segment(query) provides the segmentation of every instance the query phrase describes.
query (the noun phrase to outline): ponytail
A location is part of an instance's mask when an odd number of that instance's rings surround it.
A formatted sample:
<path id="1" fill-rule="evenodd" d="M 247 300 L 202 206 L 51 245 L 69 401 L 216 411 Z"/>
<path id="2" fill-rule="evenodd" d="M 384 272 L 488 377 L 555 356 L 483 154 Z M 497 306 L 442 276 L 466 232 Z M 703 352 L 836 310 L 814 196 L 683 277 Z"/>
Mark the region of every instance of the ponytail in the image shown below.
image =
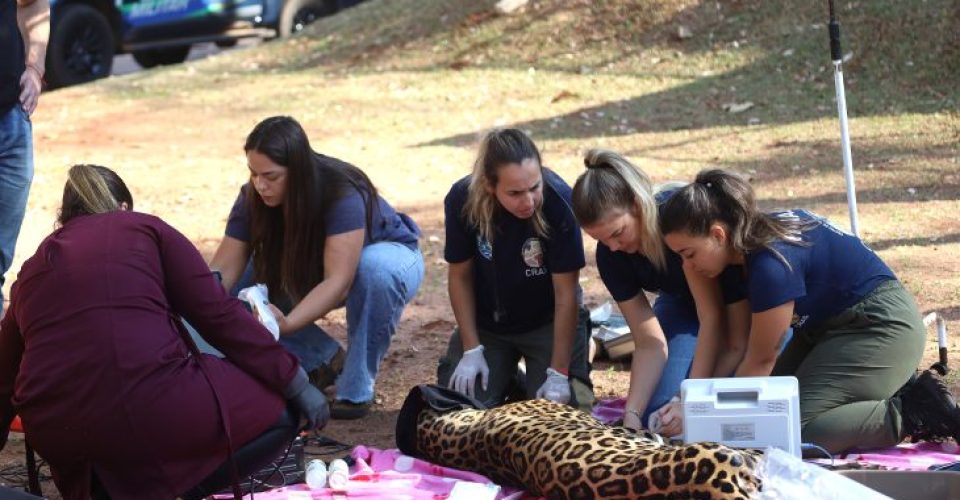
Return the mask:
<path id="1" fill-rule="evenodd" d="M 483 238 L 492 243 L 495 238 L 495 230 L 494 217 L 500 206 L 496 196 L 487 191 L 487 187 L 496 187 L 498 180 L 498 169 L 504 165 L 517 164 L 530 159 L 536 160 L 538 167 L 542 169 L 540 152 L 530 137 L 519 129 L 495 129 L 487 133 L 483 139 L 474 166 L 468 190 L 468 197 L 462 210 L 468 223 L 475 227 Z M 549 227 L 543 214 L 542 205 L 536 207 L 530 222 L 538 236 L 546 238 L 549 232 Z"/>
<path id="2" fill-rule="evenodd" d="M 58 222 L 61 227 L 76 216 L 103 213 L 118 210 L 124 202 L 130 210 L 134 207 L 132 197 L 124 182 L 114 171 L 102 166 L 85 164 L 79 164 L 69 168 L 68 179 L 64 187 L 62 202 L 58 217 Z"/>
<path id="3" fill-rule="evenodd" d="M 753 189 L 747 180 L 738 174 L 720 169 L 708 169 L 700 172 L 694 182 L 676 192 L 662 207 L 660 217 L 660 229 L 664 235 L 680 231 L 698 238 L 708 235 L 712 224 L 719 222 L 726 226 L 733 249 L 744 254 L 760 249 L 768 249 L 789 267 L 783 256 L 771 246 L 777 240 L 795 244 L 801 243 L 800 235 L 806 224 L 800 220 L 779 218 L 761 212 L 757 206 Z"/>
<path id="4" fill-rule="evenodd" d="M 666 270 L 666 260 L 658 222 L 658 209 L 655 197 L 655 189 L 649 177 L 641 170 L 620 154 L 609 150 L 599 149 L 591 149 L 585 154 L 584 162 L 587 170 L 578 177 L 573 188 L 572 197 L 573 212 L 581 226 L 592 226 L 608 216 L 618 213 L 633 212 L 640 221 L 640 252 L 660 270 Z"/>

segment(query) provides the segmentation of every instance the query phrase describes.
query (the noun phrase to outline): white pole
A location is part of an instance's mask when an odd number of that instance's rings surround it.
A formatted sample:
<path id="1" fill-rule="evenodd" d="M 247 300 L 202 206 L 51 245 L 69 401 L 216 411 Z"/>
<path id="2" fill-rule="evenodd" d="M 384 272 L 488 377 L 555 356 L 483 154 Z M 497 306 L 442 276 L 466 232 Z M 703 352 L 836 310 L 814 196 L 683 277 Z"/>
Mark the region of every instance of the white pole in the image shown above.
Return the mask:
<path id="1" fill-rule="evenodd" d="M 851 231 L 855 236 L 859 236 L 859 227 L 855 185 L 850 144 L 842 68 L 842 61 L 834 60 L 836 94 L 840 124 L 842 155 L 849 213 L 851 227 Z"/>
<path id="2" fill-rule="evenodd" d="M 841 144 L 849 214 L 850 218 L 851 231 L 855 236 L 859 236 L 859 227 L 854 176 L 848 127 L 847 111 L 842 70 L 842 53 L 840 41 L 840 30 L 839 23 L 836 18 L 833 0 L 828 0 L 830 20 L 828 25 L 829 29 L 831 56 L 834 66 L 836 95 L 841 131 Z"/>

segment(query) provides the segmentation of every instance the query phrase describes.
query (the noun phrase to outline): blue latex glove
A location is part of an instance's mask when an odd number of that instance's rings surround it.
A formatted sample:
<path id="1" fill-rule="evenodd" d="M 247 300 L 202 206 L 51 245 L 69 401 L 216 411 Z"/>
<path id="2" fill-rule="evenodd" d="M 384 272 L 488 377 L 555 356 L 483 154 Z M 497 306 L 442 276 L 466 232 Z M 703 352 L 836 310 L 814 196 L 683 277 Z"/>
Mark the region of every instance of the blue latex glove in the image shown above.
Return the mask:
<path id="1" fill-rule="evenodd" d="M 322 429 L 327 424 L 330 418 L 330 411 L 325 395 L 311 384 L 305 371 L 301 366 L 293 379 L 288 385 L 284 392 L 284 397 L 294 403 L 300 411 L 301 417 L 307 419 L 307 430 Z"/>
<path id="2" fill-rule="evenodd" d="M 552 368 L 546 369 L 547 378 L 543 384 L 536 393 L 536 398 L 547 399 L 558 403 L 565 404 L 569 403 L 571 396 L 568 376 L 561 373 Z"/>

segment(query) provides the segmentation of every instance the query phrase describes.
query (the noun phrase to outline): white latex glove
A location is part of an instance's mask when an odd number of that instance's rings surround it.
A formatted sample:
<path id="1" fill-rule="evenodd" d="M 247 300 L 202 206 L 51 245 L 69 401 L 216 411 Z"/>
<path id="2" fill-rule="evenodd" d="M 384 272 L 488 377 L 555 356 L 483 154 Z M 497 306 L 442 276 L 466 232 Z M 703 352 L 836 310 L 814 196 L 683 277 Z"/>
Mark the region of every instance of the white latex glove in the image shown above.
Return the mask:
<path id="1" fill-rule="evenodd" d="M 484 348 L 483 344 L 464 352 L 449 382 L 448 387 L 474 398 L 474 389 L 477 376 L 480 375 L 481 379 L 481 386 L 486 392 L 489 375 L 489 368 L 483 354 Z"/>
<path id="2" fill-rule="evenodd" d="M 544 383 L 536 392 L 536 398 L 541 398 L 550 400 L 558 403 L 565 404 L 569 403 L 571 397 L 568 376 L 561 373 L 552 368 L 546 370 L 547 377 Z"/>

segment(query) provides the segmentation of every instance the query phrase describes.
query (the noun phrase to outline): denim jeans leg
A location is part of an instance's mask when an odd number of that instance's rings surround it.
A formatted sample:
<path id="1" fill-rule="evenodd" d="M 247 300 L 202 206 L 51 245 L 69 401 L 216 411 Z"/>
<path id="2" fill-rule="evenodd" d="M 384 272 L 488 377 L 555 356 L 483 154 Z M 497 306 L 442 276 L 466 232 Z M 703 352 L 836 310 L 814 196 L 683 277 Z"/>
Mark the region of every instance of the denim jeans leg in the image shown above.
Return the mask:
<path id="1" fill-rule="evenodd" d="M 289 352 L 297 357 L 302 367 L 308 372 L 317 368 L 322 364 L 328 363 L 336 354 L 341 345 L 316 324 L 311 323 L 288 335 L 281 336 L 279 342 Z M 230 292 L 233 296 L 237 295 L 241 289 L 254 285 L 252 261 L 248 261 L 246 268 L 240 279 Z M 279 299 L 275 305 L 287 314 L 293 308 L 290 299 Z"/>
<path id="2" fill-rule="evenodd" d="M 679 392 L 682 381 L 687 378 L 694 356 L 699 325 L 695 307 L 690 301 L 665 294 L 660 294 L 655 303 L 653 308 L 666 338 L 668 347 L 668 357 L 660 378 L 643 416 L 643 422 L 646 423 L 650 413 L 660 408 Z"/>
<path id="3" fill-rule="evenodd" d="M 354 281 L 346 301 L 348 340 L 347 354 L 343 371 L 336 381 L 337 399 L 359 403 L 370 402 L 374 396 L 374 385 L 380 364 L 388 349 L 404 308 L 415 296 L 423 278 L 424 266 L 422 254 L 404 245 L 391 242 L 382 242 L 369 245 L 363 249 Z"/>
<path id="4" fill-rule="evenodd" d="M 11 267 L 18 237 L 25 214 L 27 201 L 34 171 L 32 140 L 32 127 L 29 117 L 22 109 L 21 105 L 17 104 L 0 116 L 0 312 L 4 311 L 2 287 L 5 281 L 5 274 Z"/>

